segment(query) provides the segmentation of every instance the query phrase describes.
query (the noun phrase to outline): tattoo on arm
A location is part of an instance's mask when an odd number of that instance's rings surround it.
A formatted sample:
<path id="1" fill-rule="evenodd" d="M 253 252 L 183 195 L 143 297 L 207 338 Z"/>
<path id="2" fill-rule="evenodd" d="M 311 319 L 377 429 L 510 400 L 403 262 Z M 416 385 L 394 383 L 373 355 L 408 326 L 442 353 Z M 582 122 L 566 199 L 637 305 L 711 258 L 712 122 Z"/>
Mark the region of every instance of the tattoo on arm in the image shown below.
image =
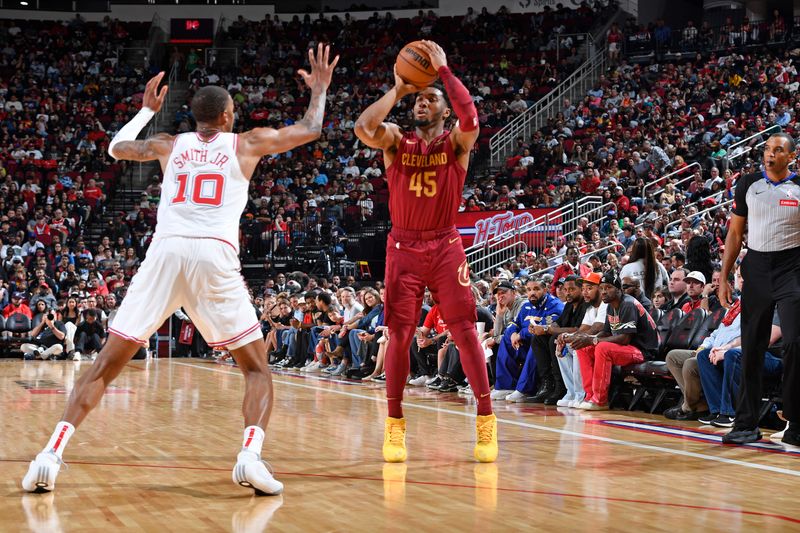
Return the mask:
<path id="1" fill-rule="evenodd" d="M 308 130 L 317 134 L 321 133 L 326 100 L 326 91 L 312 91 L 309 106 L 303 118 L 297 123 L 306 127 Z"/>
<path id="2" fill-rule="evenodd" d="M 173 141 L 173 137 L 167 134 L 159 134 L 144 140 L 128 141 L 119 142 L 114 148 L 114 156 L 118 159 L 137 161 L 145 161 L 156 160 L 162 155 L 168 154 Z"/>

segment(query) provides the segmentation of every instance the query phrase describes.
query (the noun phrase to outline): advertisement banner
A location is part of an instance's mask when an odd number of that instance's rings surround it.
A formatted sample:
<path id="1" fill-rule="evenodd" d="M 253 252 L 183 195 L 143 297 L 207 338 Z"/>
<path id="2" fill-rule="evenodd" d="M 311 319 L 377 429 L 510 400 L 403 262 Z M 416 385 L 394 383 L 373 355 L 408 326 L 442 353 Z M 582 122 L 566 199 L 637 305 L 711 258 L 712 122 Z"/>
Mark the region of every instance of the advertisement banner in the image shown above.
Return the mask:
<path id="1" fill-rule="evenodd" d="M 474 244 L 481 244 L 495 237 L 513 229 L 523 227 L 528 224 L 554 210 L 553 208 L 539 208 L 518 210 L 462 212 L 457 214 L 456 225 L 461 235 L 464 247 L 468 248 Z M 561 231 L 560 225 L 551 223 L 547 226 L 543 224 L 532 226 L 526 233 L 529 248 L 536 248 L 543 247 L 546 238 L 558 236 Z"/>

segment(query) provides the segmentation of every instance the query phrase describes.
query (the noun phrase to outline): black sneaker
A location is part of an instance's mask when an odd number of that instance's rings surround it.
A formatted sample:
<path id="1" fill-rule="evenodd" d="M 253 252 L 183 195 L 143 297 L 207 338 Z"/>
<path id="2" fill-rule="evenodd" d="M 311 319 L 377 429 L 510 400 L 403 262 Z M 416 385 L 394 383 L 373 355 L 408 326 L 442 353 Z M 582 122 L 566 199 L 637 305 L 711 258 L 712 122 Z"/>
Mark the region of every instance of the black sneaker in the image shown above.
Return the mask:
<path id="1" fill-rule="evenodd" d="M 752 429 L 738 429 L 734 427 L 732 431 L 722 437 L 722 442 L 726 444 L 735 444 L 739 445 L 757 442 L 762 439 L 762 435 L 758 428 Z"/>
<path id="2" fill-rule="evenodd" d="M 445 378 L 439 386 L 438 388 L 439 392 L 456 392 L 458 388 L 458 384 L 453 380 L 449 378 Z"/>
<path id="3" fill-rule="evenodd" d="M 781 441 L 783 443 L 795 446 L 800 446 L 800 425 L 794 422 L 790 422 L 784 433 L 784 435 Z"/>
<path id="4" fill-rule="evenodd" d="M 734 417 L 726 415 L 719 415 L 717 418 L 711 421 L 711 425 L 718 427 L 729 428 L 733 427 L 734 423 Z"/>
<path id="5" fill-rule="evenodd" d="M 666 418 L 672 420 L 681 420 L 679 421 L 692 420 L 693 418 L 693 412 L 689 411 L 684 411 L 680 405 L 678 405 L 666 410 L 663 415 Z"/>
<path id="6" fill-rule="evenodd" d="M 709 425 L 720 416 L 719 415 L 718 413 L 708 413 L 704 415 L 697 418 L 698 422 L 705 425 Z"/>
<path id="7" fill-rule="evenodd" d="M 443 381 L 441 377 L 437 376 L 432 382 L 426 385 L 427 388 L 433 390 L 438 390 L 441 385 Z"/>
<path id="8" fill-rule="evenodd" d="M 381 373 L 381 374 L 373 379 L 376 381 L 384 381 L 386 380 L 385 373 Z"/>

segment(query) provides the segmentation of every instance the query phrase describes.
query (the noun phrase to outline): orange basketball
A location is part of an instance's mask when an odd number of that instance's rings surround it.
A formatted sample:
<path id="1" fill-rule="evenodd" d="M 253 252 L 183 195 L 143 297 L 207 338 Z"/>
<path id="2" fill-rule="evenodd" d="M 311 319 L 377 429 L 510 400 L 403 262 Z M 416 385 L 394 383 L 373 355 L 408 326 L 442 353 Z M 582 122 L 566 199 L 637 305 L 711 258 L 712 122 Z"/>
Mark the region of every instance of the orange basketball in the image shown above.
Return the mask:
<path id="1" fill-rule="evenodd" d="M 438 75 L 431 62 L 429 55 L 419 45 L 419 41 L 414 41 L 404 46 L 401 50 L 397 57 L 396 64 L 396 69 L 399 76 L 406 82 L 414 85 L 419 88 L 423 88 L 429 86 L 437 79 Z"/>

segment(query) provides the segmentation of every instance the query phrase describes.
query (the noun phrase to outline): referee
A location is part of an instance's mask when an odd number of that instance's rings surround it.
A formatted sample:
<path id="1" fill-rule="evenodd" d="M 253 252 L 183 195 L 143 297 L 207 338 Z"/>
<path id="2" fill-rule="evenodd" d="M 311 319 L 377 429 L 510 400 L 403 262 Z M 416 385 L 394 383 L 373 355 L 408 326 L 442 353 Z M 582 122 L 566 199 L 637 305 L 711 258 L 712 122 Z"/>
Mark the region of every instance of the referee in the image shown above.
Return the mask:
<path id="1" fill-rule="evenodd" d="M 748 230 L 748 251 L 740 267 L 744 279 L 741 310 L 742 322 L 742 375 L 735 421 L 732 431 L 723 437 L 723 443 L 744 444 L 761 440 L 758 422 L 762 393 L 762 371 L 775 308 L 777 304 L 784 344 L 783 401 L 785 417 L 790 423 L 783 438 L 784 443 L 800 446 L 800 185 L 800 177 L 789 170 L 788 164 L 796 158 L 795 140 L 785 132 L 769 136 L 763 155 L 764 172 L 745 175 L 737 183 L 730 226 L 726 240 L 720 279 L 728 279 L 741 249 L 746 226 Z M 726 308 L 732 304 L 730 284 L 722 283 L 719 288 L 719 299 Z"/>

